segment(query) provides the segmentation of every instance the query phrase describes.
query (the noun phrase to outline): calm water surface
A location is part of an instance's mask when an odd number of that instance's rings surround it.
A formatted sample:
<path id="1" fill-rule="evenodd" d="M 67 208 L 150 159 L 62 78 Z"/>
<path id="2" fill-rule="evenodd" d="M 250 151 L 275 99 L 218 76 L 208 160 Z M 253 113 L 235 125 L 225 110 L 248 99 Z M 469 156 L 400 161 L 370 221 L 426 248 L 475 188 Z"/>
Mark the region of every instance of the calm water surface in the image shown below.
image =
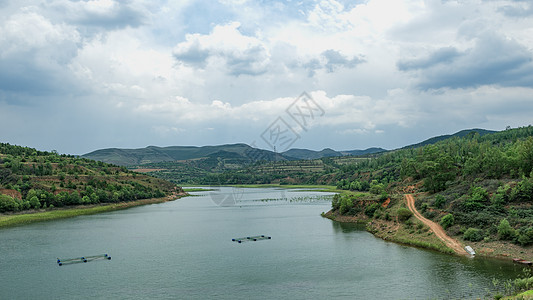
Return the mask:
<path id="1" fill-rule="evenodd" d="M 167 203 L 138 207 L 121 211 L 41 223 L 0 230 L 0 299 L 256 299 L 318 299 L 335 298 L 358 299 L 465 299 L 483 297 L 489 289 L 493 289 L 492 278 L 502 281 L 519 276 L 521 269 L 511 263 L 492 260 L 456 257 L 390 243 L 377 239 L 358 226 L 334 222 L 320 217 L 320 213 L 329 210 L 330 203 L 324 193 L 274 189 L 241 189 L 225 187 L 217 191 L 192 193 L 198 195 Z M 93 255 L 108 253 L 113 260 L 61 266 L 56 265 L 56 259 Z M 236 244 L 231 238 L 263 234 L 271 236 L 271 240 Z M 221 199 L 230 199 L 229 206 L 219 206 Z"/>

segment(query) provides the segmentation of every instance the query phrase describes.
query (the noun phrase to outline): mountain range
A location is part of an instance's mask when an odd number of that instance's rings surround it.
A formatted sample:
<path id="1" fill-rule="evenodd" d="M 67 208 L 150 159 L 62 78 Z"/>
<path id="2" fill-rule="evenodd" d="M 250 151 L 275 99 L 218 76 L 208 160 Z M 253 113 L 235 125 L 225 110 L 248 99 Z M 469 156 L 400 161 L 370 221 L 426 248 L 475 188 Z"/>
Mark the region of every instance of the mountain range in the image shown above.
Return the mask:
<path id="1" fill-rule="evenodd" d="M 82 155 L 82 157 L 122 166 L 137 166 L 153 163 L 196 160 L 200 159 L 217 160 L 221 159 L 226 160 L 230 159 L 238 164 L 245 164 L 257 161 L 303 160 L 317 159 L 325 157 L 352 156 L 358 156 L 390 151 L 382 148 L 370 148 L 363 150 L 354 150 L 338 151 L 328 148 L 318 151 L 306 149 L 293 149 L 280 153 L 262 149 L 254 148 L 246 144 L 234 144 L 210 146 L 173 146 L 165 147 L 149 146 L 144 148 L 132 149 L 109 148 L 98 150 Z M 448 138 L 465 136 L 469 134 L 476 134 L 483 135 L 496 132 L 494 131 L 479 129 L 461 130 L 455 134 L 433 137 L 419 143 L 402 147 L 405 148 L 414 148 L 434 143 Z"/>

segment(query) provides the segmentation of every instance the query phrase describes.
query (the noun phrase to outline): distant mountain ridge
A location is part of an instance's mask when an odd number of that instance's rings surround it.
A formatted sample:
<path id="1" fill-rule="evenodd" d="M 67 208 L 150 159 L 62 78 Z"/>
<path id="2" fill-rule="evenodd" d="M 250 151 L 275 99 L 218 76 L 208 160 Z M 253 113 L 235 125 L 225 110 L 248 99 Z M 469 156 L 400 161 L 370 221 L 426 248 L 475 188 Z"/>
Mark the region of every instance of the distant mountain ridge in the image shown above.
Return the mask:
<path id="1" fill-rule="evenodd" d="M 467 135 L 477 133 L 481 136 L 498 132 L 498 131 L 487 130 L 483 129 L 475 128 L 474 129 L 470 129 L 462 130 L 453 134 L 449 135 L 443 135 L 430 138 L 419 143 L 414 144 L 402 147 L 401 149 L 414 148 L 416 148 L 424 146 L 430 144 L 434 144 L 438 142 L 446 139 L 455 137 L 459 137 L 459 138 L 467 136 Z"/>
<path id="2" fill-rule="evenodd" d="M 82 157 L 123 166 L 131 166 L 152 163 L 175 161 L 181 161 L 212 157 L 235 158 L 248 162 L 259 160 L 275 161 L 280 160 L 287 160 L 284 156 L 271 151 L 254 148 L 245 144 L 228 144 L 230 145 L 207 146 L 198 147 L 196 146 L 173 146 L 165 147 L 149 146 L 145 148 L 131 149 L 125 149 L 111 148 L 98 150 L 82 155 Z"/>
<path id="3" fill-rule="evenodd" d="M 324 157 L 330 157 L 343 156 L 343 153 L 334 150 L 329 148 L 326 148 L 320 151 L 309 150 L 307 149 L 298 149 L 294 148 L 284 152 L 282 154 L 287 157 L 290 157 L 298 159 L 318 159 Z"/>
<path id="4" fill-rule="evenodd" d="M 342 154 L 346 155 L 361 156 L 359 155 L 373 154 L 388 151 L 387 149 L 377 147 L 373 147 L 363 150 L 357 150 L 341 151 Z"/>
<path id="5" fill-rule="evenodd" d="M 122 166 L 134 166 L 166 162 L 206 159 L 213 163 L 217 161 L 224 162 L 231 161 L 232 164 L 241 165 L 245 165 L 257 161 L 304 160 L 309 160 L 318 159 L 326 157 L 353 156 L 357 156 L 380 153 L 390 151 L 385 149 L 375 147 L 362 150 L 354 150 L 338 151 L 328 148 L 318 151 L 306 149 L 291 149 L 281 153 L 277 153 L 267 150 L 255 148 L 243 143 L 233 144 L 210 146 L 173 146 L 165 147 L 149 146 L 144 148 L 132 149 L 127 149 L 111 148 L 98 150 L 82 155 L 82 157 Z M 434 143 L 453 137 L 463 137 L 467 135 L 476 133 L 480 135 L 484 135 L 497 132 L 495 131 L 480 129 L 468 129 L 449 135 L 443 135 L 430 138 L 419 143 L 406 146 L 400 149 L 411 148 L 415 148 Z"/>

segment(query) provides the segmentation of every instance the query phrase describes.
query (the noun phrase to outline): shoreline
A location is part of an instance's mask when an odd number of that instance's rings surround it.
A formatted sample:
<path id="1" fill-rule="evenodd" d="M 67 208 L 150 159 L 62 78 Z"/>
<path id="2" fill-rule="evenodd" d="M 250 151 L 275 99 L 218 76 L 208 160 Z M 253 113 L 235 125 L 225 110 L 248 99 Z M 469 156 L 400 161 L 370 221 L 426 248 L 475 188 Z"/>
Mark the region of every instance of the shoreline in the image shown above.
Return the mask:
<path id="1" fill-rule="evenodd" d="M 463 255 L 457 254 L 443 243 L 440 245 L 426 242 L 416 237 L 409 237 L 408 239 L 395 237 L 398 231 L 392 232 L 386 230 L 390 227 L 383 227 L 383 222 L 377 222 L 365 216 L 349 216 L 335 215 L 331 210 L 326 213 L 322 213 L 322 217 L 327 218 L 333 221 L 343 223 L 347 223 L 364 224 L 366 231 L 383 240 L 409 246 L 437 251 L 442 253 L 462 256 Z M 494 248 L 510 248 L 509 243 L 493 241 L 490 248 L 486 245 L 482 245 L 479 243 L 474 243 L 476 251 L 476 257 L 494 259 L 511 262 L 513 258 L 521 258 L 526 260 L 531 260 L 533 254 L 529 253 L 524 255 L 525 251 L 532 252 L 531 249 L 516 249 L 512 252 L 522 252 L 518 254 L 513 254 L 509 251 L 505 252 L 501 251 L 495 251 Z M 513 248 L 517 248 L 519 247 L 513 244 Z"/>
<path id="2" fill-rule="evenodd" d="M 344 190 L 338 190 L 335 186 L 329 185 L 292 185 L 270 184 L 230 184 L 222 185 L 182 185 L 182 188 L 185 190 L 192 187 L 205 188 L 208 190 L 212 189 L 214 187 L 224 187 L 247 188 L 273 188 L 294 189 L 300 189 L 312 191 L 340 193 Z"/>
<path id="3" fill-rule="evenodd" d="M 83 215 L 89 215 L 125 209 L 138 206 L 162 203 L 176 200 L 189 195 L 186 193 L 174 193 L 166 197 L 142 199 L 128 202 L 124 202 L 83 206 L 55 208 L 51 210 L 27 211 L 11 214 L 0 214 L 0 229 L 10 227 L 29 224 L 39 222 L 70 218 Z"/>

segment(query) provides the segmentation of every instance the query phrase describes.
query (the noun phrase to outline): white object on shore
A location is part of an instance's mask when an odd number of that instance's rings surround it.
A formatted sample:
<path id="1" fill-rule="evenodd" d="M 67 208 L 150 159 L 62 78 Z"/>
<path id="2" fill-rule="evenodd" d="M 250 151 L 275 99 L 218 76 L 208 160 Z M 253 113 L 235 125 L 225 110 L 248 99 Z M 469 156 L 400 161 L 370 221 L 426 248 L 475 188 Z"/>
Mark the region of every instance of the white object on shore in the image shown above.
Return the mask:
<path id="1" fill-rule="evenodd" d="M 472 247 L 470 246 L 466 246 L 465 249 L 470 255 L 474 256 L 476 254 Z"/>

